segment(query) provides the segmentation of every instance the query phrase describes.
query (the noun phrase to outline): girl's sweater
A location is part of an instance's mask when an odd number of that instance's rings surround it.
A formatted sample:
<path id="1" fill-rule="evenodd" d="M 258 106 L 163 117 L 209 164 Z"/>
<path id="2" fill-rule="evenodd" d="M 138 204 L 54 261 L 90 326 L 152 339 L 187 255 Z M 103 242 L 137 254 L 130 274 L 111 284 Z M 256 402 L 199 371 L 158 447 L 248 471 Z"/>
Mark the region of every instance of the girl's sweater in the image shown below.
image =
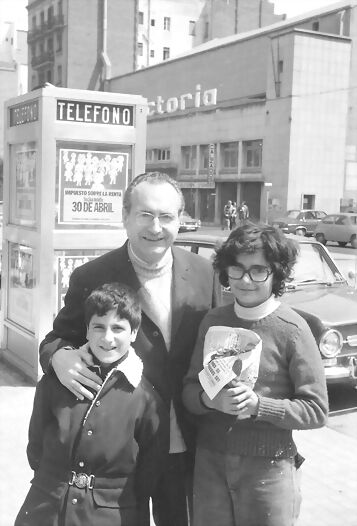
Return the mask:
<path id="1" fill-rule="evenodd" d="M 189 411 L 199 416 L 198 423 L 198 446 L 213 450 L 240 455 L 276 457 L 285 458 L 296 455 L 296 447 L 292 438 L 292 429 L 312 429 L 324 426 L 328 413 L 328 399 L 323 364 L 314 338 L 305 320 L 288 306 L 282 304 L 266 317 L 255 321 L 237 318 L 232 304 L 209 311 L 201 323 L 198 337 L 189 369 L 184 381 L 183 400 Z M 234 416 L 205 407 L 201 400 L 202 388 L 198 379 L 198 373 L 203 369 L 203 346 L 206 333 L 211 326 L 241 327 L 252 330 L 259 335 L 263 343 L 258 377 L 254 390 L 259 398 L 258 415 L 240 421 Z"/>

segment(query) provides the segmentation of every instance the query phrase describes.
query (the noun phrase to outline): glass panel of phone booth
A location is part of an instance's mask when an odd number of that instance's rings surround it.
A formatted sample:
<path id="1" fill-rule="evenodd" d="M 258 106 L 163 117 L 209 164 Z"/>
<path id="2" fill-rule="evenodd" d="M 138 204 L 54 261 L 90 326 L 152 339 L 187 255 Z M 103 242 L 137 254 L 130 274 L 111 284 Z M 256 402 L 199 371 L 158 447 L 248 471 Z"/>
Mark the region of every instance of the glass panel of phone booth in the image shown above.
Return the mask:
<path id="1" fill-rule="evenodd" d="M 10 145 L 10 192 L 9 223 L 16 225 L 30 227 L 35 227 L 37 222 L 36 213 L 36 175 L 37 153 L 36 142 L 33 141 Z"/>
<path id="2" fill-rule="evenodd" d="M 21 244 L 9 242 L 9 258 L 8 301 L 7 316 L 9 320 L 33 333 L 35 329 L 34 291 L 36 285 L 35 281 L 34 260 L 34 251 L 31 247 Z"/>

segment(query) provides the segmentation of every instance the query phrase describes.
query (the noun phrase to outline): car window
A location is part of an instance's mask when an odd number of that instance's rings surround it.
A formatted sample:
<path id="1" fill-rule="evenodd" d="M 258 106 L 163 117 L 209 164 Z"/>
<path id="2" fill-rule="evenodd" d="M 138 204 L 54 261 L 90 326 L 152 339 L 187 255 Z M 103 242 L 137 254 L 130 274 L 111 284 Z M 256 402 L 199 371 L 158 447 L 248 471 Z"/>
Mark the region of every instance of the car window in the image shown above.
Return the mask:
<path id="1" fill-rule="evenodd" d="M 309 211 L 310 212 L 305 212 L 305 219 L 313 219 L 314 217 L 314 216 L 313 212 Z"/>
<path id="2" fill-rule="evenodd" d="M 325 217 L 322 221 L 322 223 L 327 224 L 334 224 L 336 217 L 331 215 L 329 215 Z"/>
<path id="3" fill-rule="evenodd" d="M 324 251 L 319 245 L 310 243 L 301 243 L 299 256 L 292 275 L 293 279 L 293 284 L 313 282 L 326 282 L 343 281 L 342 277 L 331 261 L 329 260 Z"/>
<path id="4" fill-rule="evenodd" d="M 287 214 L 287 217 L 294 219 L 296 219 L 298 217 L 299 213 L 299 211 L 297 210 L 289 210 Z"/>
<path id="5" fill-rule="evenodd" d="M 315 211 L 315 217 L 318 219 L 324 219 L 322 218 L 326 217 L 327 214 L 325 212 L 321 211 Z"/>
<path id="6" fill-rule="evenodd" d="M 349 218 L 346 216 L 339 216 L 336 220 L 335 224 L 336 223 L 338 225 L 344 225 L 349 224 Z"/>
<path id="7" fill-rule="evenodd" d="M 352 224 L 356 225 L 357 223 L 357 216 L 350 216 L 350 220 L 351 224 Z"/>

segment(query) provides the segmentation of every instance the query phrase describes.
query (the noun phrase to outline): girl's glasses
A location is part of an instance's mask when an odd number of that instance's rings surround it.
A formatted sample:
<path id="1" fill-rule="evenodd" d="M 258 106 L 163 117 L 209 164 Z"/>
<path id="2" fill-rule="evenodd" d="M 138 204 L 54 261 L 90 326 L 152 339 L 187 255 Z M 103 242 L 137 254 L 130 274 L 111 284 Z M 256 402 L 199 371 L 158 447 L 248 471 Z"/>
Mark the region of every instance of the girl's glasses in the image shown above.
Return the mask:
<path id="1" fill-rule="evenodd" d="M 268 278 L 271 273 L 272 275 L 272 270 L 266 266 L 258 265 L 254 265 L 247 269 L 238 263 L 237 265 L 228 267 L 228 277 L 233 280 L 241 280 L 246 273 L 253 282 L 265 282 Z"/>

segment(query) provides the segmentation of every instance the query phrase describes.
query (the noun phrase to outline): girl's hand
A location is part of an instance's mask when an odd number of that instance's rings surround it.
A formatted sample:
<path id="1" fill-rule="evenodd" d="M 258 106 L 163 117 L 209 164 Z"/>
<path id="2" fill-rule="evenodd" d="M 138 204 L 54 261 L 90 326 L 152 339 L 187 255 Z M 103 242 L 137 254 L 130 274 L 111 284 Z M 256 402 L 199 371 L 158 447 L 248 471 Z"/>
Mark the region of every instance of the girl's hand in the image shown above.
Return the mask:
<path id="1" fill-rule="evenodd" d="M 258 397 L 252 389 L 243 383 L 238 382 L 234 387 L 225 388 L 220 391 L 213 400 L 210 400 L 205 392 L 202 393 L 202 401 L 207 407 L 229 414 L 238 416 L 238 418 L 243 417 L 247 417 L 257 414 L 258 404 Z"/>

